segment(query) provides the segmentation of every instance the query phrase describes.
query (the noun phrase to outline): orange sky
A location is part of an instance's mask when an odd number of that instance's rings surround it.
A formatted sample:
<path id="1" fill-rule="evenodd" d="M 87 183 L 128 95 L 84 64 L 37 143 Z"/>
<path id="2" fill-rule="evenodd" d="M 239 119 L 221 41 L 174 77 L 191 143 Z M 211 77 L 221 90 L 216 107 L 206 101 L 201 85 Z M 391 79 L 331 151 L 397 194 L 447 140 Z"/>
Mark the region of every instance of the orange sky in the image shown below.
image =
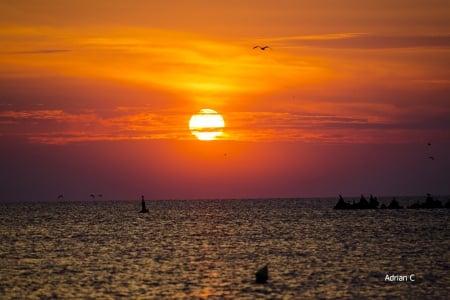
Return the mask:
<path id="1" fill-rule="evenodd" d="M 450 138 L 450 18 L 450 4 L 446 1 L 311 1 L 284 0 L 276 1 L 157 1 L 43 1 L 0 1 L 0 141 L 24 139 L 29 146 L 44 144 L 69 146 L 77 143 L 151 141 L 164 141 L 195 144 L 198 150 L 203 148 L 188 131 L 189 117 L 202 108 L 212 108 L 223 115 L 226 125 L 222 139 L 232 149 L 241 149 L 242 143 L 315 145 L 396 144 L 422 144 L 429 141 L 447 145 Z M 271 49 L 264 51 L 252 49 L 254 45 L 270 45 Z"/>

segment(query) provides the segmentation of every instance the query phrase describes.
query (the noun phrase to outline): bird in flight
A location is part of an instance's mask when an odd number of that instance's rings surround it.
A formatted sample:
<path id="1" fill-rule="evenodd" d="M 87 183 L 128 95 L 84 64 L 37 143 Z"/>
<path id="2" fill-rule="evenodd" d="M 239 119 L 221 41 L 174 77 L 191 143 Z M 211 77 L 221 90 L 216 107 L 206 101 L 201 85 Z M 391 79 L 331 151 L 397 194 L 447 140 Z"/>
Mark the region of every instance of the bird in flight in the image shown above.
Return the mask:
<path id="1" fill-rule="evenodd" d="M 431 143 L 429 142 L 426 144 L 429 146 L 431 146 Z"/>
<path id="2" fill-rule="evenodd" d="M 429 156 L 429 159 L 434 160 L 436 158 L 433 156 Z"/>
<path id="3" fill-rule="evenodd" d="M 257 45 L 253 47 L 253 49 L 257 49 L 258 48 L 263 51 L 265 51 L 267 49 L 272 49 L 270 47 L 266 45 L 267 46 L 261 46 Z"/>

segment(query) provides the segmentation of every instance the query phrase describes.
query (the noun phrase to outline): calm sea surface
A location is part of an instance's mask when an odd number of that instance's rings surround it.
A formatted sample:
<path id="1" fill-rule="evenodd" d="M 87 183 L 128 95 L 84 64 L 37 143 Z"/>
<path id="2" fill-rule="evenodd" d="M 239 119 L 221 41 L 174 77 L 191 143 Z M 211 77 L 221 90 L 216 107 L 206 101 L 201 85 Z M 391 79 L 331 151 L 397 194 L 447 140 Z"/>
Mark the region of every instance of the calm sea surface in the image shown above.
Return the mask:
<path id="1" fill-rule="evenodd" d="M 337 211 L 331 210 L 337 199 L 273 199 L 261 200 L 146 201 L 151 213 L 139 215 L 140 201 L 0 204 L 0 299 L 182 299 L 215 298 L 230 299 L 390 298 L 419 299 L 448 299 L 450 292 L 450 209 L 420 210 L 381 210 Z M 255 284 L 254 272 L 265 264 L 269 266 L 269 283 Z M 411 273 L 415 282 L 386 282 L 386 275 L 406 276 L 409 280 Z"/>

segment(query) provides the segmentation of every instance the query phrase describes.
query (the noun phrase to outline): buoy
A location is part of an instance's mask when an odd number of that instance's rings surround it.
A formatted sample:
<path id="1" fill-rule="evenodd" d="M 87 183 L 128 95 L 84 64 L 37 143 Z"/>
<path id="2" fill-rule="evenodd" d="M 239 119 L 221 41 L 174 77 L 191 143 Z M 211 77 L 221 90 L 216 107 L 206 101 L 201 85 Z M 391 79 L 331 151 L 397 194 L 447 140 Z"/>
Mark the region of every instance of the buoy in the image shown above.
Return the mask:
<path id="1" fill-rule="evenodd" d="M 268 265 L 266 265 L 255 273 L 256 279 L 256 283 L 258 283 L 262 284 L 266 283 L 269 277 L 268 272 Z"/>

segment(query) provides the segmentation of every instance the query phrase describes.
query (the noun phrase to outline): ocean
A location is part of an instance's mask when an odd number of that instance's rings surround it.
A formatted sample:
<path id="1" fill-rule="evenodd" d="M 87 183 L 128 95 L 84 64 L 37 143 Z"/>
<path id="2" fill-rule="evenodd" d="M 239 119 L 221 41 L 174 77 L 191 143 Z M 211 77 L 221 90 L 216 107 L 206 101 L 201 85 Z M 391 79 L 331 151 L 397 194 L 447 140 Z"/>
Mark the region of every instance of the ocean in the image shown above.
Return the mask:
<path id="1" fill-rule="evenodd" d="M 390 298 L 411 299 L 447 299 L 450 292 L 450 209 L 355 210 L 337 211 L 332 209 L 337 199 L 188 200 L 147 201 L 148 214 L 140 214 L 140 201 L 57 202 L 41 203 L 0 203 L 0 299 L 318 299 Z M 264 284 L 255 284 L 255 271 L 268 264 L 269 280 Z"/>

